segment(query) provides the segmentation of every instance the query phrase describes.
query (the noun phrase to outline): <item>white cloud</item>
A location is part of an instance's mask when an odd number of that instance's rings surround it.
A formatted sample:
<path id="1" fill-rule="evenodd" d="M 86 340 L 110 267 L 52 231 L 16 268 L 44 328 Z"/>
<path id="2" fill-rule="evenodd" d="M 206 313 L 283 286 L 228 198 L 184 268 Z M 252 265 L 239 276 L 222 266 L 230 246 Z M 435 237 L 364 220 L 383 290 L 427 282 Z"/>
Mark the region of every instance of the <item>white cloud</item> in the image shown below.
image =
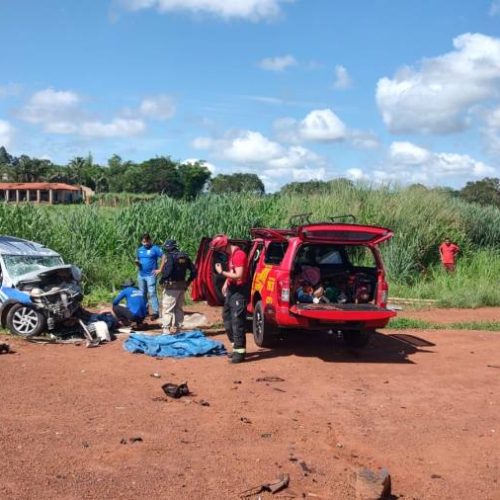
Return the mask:
<path id="1" fill-rule="evenodd" d="M 425 163 L 431 157 L 431 153 L 427 150 L 409 142 L 394 142 L 390 145 L 389 152 L 389 157 L 393 162 L 405 165 L 419 165 Z"/>
<path id="2" fill-rule="evenodd" d="M 35 92 L 17 114 L 19 118 L 29 123 L 41 126 L 44 132 L 52 134 L 65 135 L 71 134 L 97 138 L 126 137 L 136 135 L 145 130 L 145 123 L 139 119 L 115 118 L 110 121 L 103 121 L 89 118 L 88 114 L 82 107 L 83 99 L 75 92 L 67 90 L 56 90 L 48 88 L 43 90 Z M 152 115 L 154 111 L 158 113 L 166 111 L 158 105 L 155 109 L 146 106 L 146 110 Z"/>
<path id="3" fill-rule="evenodd" d="M 491 16 L 492 17 L 497 15 L 500 14 L 500 0 L 493 0 L 490 6 L 489 12 L 489 16 Z"/>
<path id="4" fill-rule="evenodd" d="M 51 88 L 49 88 L 36 92 L 32 95 L 25 106 L 20 110 L 18 114 L 21 119 L 33 124 L 49 124 L 53 122 L 59 123 L 72 121 L 81 116 L 81 112 L 80 107 L 81 99 L 79 95 L 72 91 L 58 91 Z"/>
<path id="5" fill-rule="evenodd" d="M 441 56 L 422 60 L 418 69 L 407 67 L 400 69 L 392 79 L 384 77 L 377 82 L 376 99 L 384 122 L 391 132 L 398 133 L 414 132 L 433 133 L 449 133 L 463 129 L 468 126 L 471 114 L 475 106 L 497 96 L 500 82 L 500 39 L 480 34 L 465 33 L 453 39 L 454 50 Z"/>
<path id="6" fill-rule="evenodd" d="M 352 169 L 347 172 L 351 179 L 369 179 L 377 183 L 387 183 L 394 182 L 403 184 L 422 183 L 429 185 L 439 185 L 445 183 L 469 180 L 475 178 L 480 178 L 496 173 L 494 168 L 465 154 L 442 152 L 436 153 L 422 147 L 409 142 L 393 142 L 389 147 L 386 160 L 377 166 L 373 171 L 365 172 L 360 169 Z"/>
<path id="7" fill-rule="evenodd" d="M 0 146 L 8 147 L 9 146 L 12 139 L 13 131 L 13 129 L 9 122 L 4 120 L 0 120 Z"/>
<path id="8" fill-rule="evenodd" d="M 121 0 L 121 4 L 129 10 L 135 11 L 148 8 L 153 8 L 162 13 L 166 13 L 176 11 L 188 11 L 195 14 L 209 14 L 221 17 L 225 19 L 238 19 L 256 21 L 273 18 L 279 15 L 281 11 L 280 4 L 293 2 L 295 0 Z"/>
<path id="9" fill-rule="evenodd" d="M 299 126 L 300 135 L 303 139 L 318 142 L 330 142 L 339 141 L 345 139 L 347 132 L 347 128 L 337 115 L 330 109 L 323 109 L 321 110 L 315 110 L 309 113 L 302 121 Z"/>
<path id="10" fill-rule="evenodd" d="M 223 137 L 214 139 L 205 137 L 201 137 L 192 141 L 192 145 L 209 151 L 214 157 L 224 160 L 233 162 L 239 165 L 239 171 L 243 168 L 255 173 L 261 177 L 266 186 L 266 191 L 274 191 L 284 184 L 293 180 L 300 181 L 325 178 L 327 172 L 326 163 L 322 157 L 302 146 L 298 145 L 287 147 L 269 139 L 259 132 L 247 130 L 241 131 L 229 131 Z"/>
<path id="11" fill-rule="evenodd" d="M 283 152 L 282 146 L 277 143 L 270 140 L 258 132 L 250 131 L 244 131 L 224 145 L 221 153 L 225 159 L 239 163 L 256 163 L 267 162 L 280 156 Z"/>
<path id="12" fill-rule="evenodd" d="M 346 89 L 352 86 L 352 80 L 346 68 L 340 64 L 335 67 L 335 75 L 334 88 L 341 90 Z"/>
<path id="13" fill-rule="evenodd" d="M 10 83 L 12 84 L 8 84 L 0 86 L 0 99 L 18 95 L 20 92 L 22 87 L 18 84 L 14 84 Z"/>
<path id="14" fill-rule="evenodd" d="M 126 137 L 136 135 L 142 133 L 145 129 L 145 123 L 141 120 L 114 118 L 111 122 L 91 121 L 86 121 L 81 124 L 79 131 L 81 135 L 89 137 L 98 137 L 102 138 L 119 137 Z"/>
<path id="15" fill-rule="evenodd" d="M 367 181 L 370 179 L 369 175 L 365 174 L 362 169 L 358 168 L 351 168 L 346 171 L 346 177 L 354 181 Z"/>
<path id="16" fill-rule="evenodd" d="M 182 164 L 186 164 L 190 165 L 194 164 L 199 163 L 204 166 L 205 166 L 213 175 L 217 169 L 217 167 L 213 164 L 204 160 L 193 158 L 189 158 L 182 161 Z"/>
<path id="17" fill-rule="evenodd" d="M 156 96 L 146 98 L 141 103 L 139 109 L 142 116 L 158 120 L 166 120 L 172 117 L 175 113 L 175 106 L 172 98 L 165 94 L 161 94 Z"/>
<path id="18" fill-rule="evenodd" d="M 285 55 L 285 56 L 265 58 L 261 60 L 258 64 L 260 68 L 265 70 L 279 72 L 283 71 L 289 67 L 297 65 L 297 61 L 293 56 L 289 55 Z"/>
<path id="19" fill-rule="evenodd" d="M 381 144 L 379 139 L 375 133 L 358 130 L 350 130 L 348 136 L 350 142 L 354 148 L 359 149 L 371 150 L 379 148 Z"/>

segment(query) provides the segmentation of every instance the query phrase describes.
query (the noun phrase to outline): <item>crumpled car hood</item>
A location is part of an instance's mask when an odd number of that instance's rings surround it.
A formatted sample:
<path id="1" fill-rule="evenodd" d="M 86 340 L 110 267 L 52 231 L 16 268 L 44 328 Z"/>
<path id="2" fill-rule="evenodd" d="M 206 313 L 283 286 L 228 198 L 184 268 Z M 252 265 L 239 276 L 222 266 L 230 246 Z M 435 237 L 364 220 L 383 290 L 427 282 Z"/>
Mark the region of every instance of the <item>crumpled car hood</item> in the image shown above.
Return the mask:
<path id="1" fill-rule="evenodd" d="M 52 275 L 56 274 L 62 270 L 68 270 L 73 274 L 73 269 L 77 269 L 75 266 L 67 264 L 69 265 L 64 265 L 56 266 L 42 270 L 43 271 L 36 271 L 24 274 L 14 279 L 13 280 L 13 284 L 17 286 L 18 285 L 34 282 L 46 279 Z"/>

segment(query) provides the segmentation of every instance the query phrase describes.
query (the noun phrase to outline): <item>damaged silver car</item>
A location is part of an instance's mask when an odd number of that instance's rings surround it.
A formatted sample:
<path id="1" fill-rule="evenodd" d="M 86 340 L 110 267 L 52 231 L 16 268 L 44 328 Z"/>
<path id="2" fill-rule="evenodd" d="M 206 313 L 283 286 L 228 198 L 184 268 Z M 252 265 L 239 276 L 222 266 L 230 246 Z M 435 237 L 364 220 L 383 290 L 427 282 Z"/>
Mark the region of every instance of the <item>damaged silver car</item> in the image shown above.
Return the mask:
<path id="1" fill-rule="evenodd" d="M 14 334 L 26 337 L 40 335 L 45 329 L 53 330 L 57 325 L 78 314 L 83 297 L 81 286 L 81 271 L 75 266 L 65 265 L 61 256 L 56 252 L 38 243 L 9 236 L 0 236 L 0 319 L 2 327 L 6 327 Z"/>

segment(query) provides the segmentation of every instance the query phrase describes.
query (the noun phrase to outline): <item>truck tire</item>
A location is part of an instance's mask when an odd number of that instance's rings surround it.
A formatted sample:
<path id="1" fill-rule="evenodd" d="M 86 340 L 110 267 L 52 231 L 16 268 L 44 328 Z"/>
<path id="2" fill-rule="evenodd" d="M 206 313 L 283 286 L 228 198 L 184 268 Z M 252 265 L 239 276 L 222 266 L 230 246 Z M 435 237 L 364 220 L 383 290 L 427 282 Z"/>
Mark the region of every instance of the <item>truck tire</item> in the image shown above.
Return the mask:
<path id="1" fill-rule="evenodd" d="M 253 320 L 253 334 L 255 343 L 260 347 L 271 347 L 276 344 L 278 337 L 278 330 L 275 326 L 271 325 L 266 321 L 262 301 L 258 301 L 254 307 Z"/>
<path id="2" fill-rule="evenodd" d="M 348 330 L 342 332 L 343 340 L 346 346 L 352 348 L 361 348 L 366 346 L 370 340 L 371 332 L 370 330 L 362 330 L 360 331 Z"/>
<path id="3" fill-rule="evenodd" d="M 33 308 L 28 305 L 20 304 L 15 304 L 8 312 L 6 320 L 6 325 L 12 334 L 27 337 L 35 336 L 41 334 L 45 328 L 46 320 L 44 316 Z"/>

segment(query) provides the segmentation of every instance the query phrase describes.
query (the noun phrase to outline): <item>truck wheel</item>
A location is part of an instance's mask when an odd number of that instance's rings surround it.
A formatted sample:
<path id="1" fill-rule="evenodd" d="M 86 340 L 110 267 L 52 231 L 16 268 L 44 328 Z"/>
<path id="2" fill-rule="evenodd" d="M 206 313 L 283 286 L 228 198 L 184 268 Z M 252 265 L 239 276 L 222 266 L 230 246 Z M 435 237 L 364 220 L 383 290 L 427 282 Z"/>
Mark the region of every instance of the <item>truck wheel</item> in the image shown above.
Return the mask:
<path id="1" fill-rule="evenodd" d="M 46 322 L 45 317 L 40 313 L 31 307 L 23 304 L 15 304 L 8 312 L 6 320 L 6 325 L 13 334 L 25 337 L 29 337 L 39 335 L 44 330 Z"/>
<path id="2" fill-rule="evenodd" d="M 343 331 L 342 333 L 344 342 L 346 346 L 353 348 L 360 348 L 365 347 L 368 343 L 370 339 L 371 331 L 367 330 L 355 331 L 350 330 L 348 331 Z"/>
<path id="3" fill-rule="evenodd" d="M 277 328 L 270 324 L 265 320 L 264 309 L 261 301 L 258 301 L 255 306 L 253 316 L 253 332 L 255 343 L 260 347 L 272 347 L 277 341 Z"/>

